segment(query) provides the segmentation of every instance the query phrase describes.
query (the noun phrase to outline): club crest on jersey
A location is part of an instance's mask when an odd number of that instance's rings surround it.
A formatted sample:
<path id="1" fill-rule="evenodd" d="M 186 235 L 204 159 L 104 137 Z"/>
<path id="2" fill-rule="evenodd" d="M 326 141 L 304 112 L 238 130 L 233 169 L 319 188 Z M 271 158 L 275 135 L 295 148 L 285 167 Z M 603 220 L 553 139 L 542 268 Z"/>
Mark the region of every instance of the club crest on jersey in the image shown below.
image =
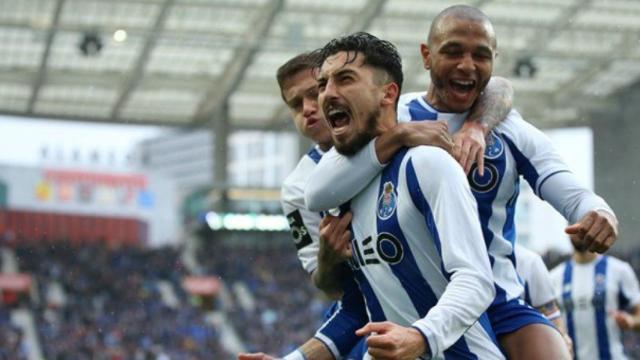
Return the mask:
<path id="1" fill-rule="evenodd" d="M 487 159 L 496 159 L 500 157 L 504 151 L 504 144 L 500 138 L 492 130 L 490 137 L 487 142 L 487 146 L 485 150 L 484 157 Z"/>
<path id="2" fill-rule="evenodd" d="M 396 195 L 393 183 L 389 181 L 384 183 L 383 188 L 383 192 L 380 197 L 378 201 L 378 209 L 377 213 L 378 217 L 382 220 L 386 220 L 390 218 L 393 214 L 397 206 L 397 195 Z"/>

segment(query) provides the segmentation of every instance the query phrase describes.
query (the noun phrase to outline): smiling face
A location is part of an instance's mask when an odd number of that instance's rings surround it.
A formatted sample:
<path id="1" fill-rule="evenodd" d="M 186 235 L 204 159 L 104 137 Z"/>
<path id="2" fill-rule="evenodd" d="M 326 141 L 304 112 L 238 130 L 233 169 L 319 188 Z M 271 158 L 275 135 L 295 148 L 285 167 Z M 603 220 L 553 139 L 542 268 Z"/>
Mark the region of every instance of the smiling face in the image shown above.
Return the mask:
<path id="1" fill-rule="evenodd" d="M 332 134 L 334 145 L 339 152 L 346 155 L 352 155 L 365 145 L 381 131 L 379 122 L 381 106 L 394 106 L 395 97 L 389 102 L 386 92 L 388 86 L 395 86 L 395 83 L 388 84 L 386 72 L 364 64 L 362 53 L 342 51 L 328 57 L 322 65 L 318 78 L 319 103 Z"/>
<path id="2" fill-rule="evenodd" d="M 296 73 L 285 81 L 282 88 L 282 95 L 292 115 L 296 127 L 301 134 L 310 139 L 321 146 L 324 150 L 328 150 L 332 144 L 331 134 L 318 105 L 318 99 L 317 84 L 311 69 L 304 69 Z"/>
<path id="3" fill-rule="evenodd" d="M 435 32 L 430 38 L 430 44 L 421 44 L 421 51 L 425 68 L 430 70 L 431 82 L 427 97 L 431 105 L 441 111 L 461 113 L 468 110 L 473 104 L 483 90 L 490 78 L 495 57 L 495 37 L 493 29 L 490 23 L 486 22 L 459 18 L 454 16 L 448 16 L 441 20 Z"/>

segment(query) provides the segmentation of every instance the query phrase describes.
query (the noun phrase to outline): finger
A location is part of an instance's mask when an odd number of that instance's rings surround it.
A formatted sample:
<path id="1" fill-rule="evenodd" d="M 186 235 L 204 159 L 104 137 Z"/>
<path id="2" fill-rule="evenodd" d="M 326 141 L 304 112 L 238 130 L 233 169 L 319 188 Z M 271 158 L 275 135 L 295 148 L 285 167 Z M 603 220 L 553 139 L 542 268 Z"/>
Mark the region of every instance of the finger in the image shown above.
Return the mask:
<path id="1" fill-rule="evenodd" d="M 373 348 L 369 347 L 368 350 L 369 355 L 375 360 L 385 360 L 389 359 L 390 360 L 394 358 L 392 357 L 388 350 L 384 349 Z"/>
<path id="2" fill-rule="evenodd" d="M 391 350 L 395 348 L 393 340 L 387 335 L 370 335 L 367 339 L 366 343 L 369 348 L 373 348 L 383 350 Z"/>
<path id="3" fill-rule="evenodd" d="M 365 326 L 361 328 L 356 331 L 356 335 L 361 336 L 367 335 L 373 332 L 379 333 L 383 333 L 386 332 L 389 327 L 388 323 L 386 322 L 370 322 L 365 325 Z"/>
<path id="4" fill-rule="evenodd" d="M 565 233 L 572 235 L 575 235 L 579 233 L 581 229 L 581 224 L 579 223 L 575 223 L 565 228 Z"/>
<path id="5" fill-rule="evenodd" d="M 484 176 L 484 147 L 481 147 L 479 151 L 478 151 L 476 155 L 476 159 L 478 166 L 478 173 L 480 177 Z"/>
<path id="6" fill-rule="evenodd" d="M 608 239 L 612 234 L 612 229 L 608 226 L 607 222 L 603 227 L 602 225 L 601 231 L 596 235 L 592 244 L 592 248 L 595 245 L 600 248 L 604 251 L 609 248 L 608 247 L 606 243 Z M 596 251 L 595 249 L 591 251 Z"/>
<path id="7" fill-rule="evenodd" d="M 610 235 L 605 242 L 605 245 L 608 250 L 611 246 L 612 246 L 616 239 L 616 236 L 614 235 Z"/>
<path id="8" fill-rule="evenodd" d="M 471 143 L 467 142 L 463 144 L 461 149 L 460 158 L 458 161 L 464 169 L 466 163 L 469 156 L 470 146 L 470 144 Z"/>
<path id="9" fill-rule="evenodd" d="M 465 162 L 464 168 L 465 174 L 468 174 L 474 162 L 477 155 L 477 147 L 475 146 L 471 146 L 468 154 L 466 164 Z"/>
<path id="10" fill-rule="evenodd" d="M 605 222 L 603 218 L 599 217 L 592 221 L 590 226 L 585 229 L 585 233 L 583 238 L 586 243 L 589 244 L 589 250 L 594 251 L 602 251 L 600 244 L 596 243 L 595 241 L 600 232 L 603 230 L 603 226 Z"/>
<path id="11" fill-rule="evenodd" d="M 347 257 L 345 258 L 350 258 L 352 254 L 351 249 L 351 242 L 350 244 L 351 237 L 351 233 L 348 229 L 342 236 L 340 243 L 342 251 L 341 252 L 342 256 Z"/>
<path id="12" fill-rule="evenodd" d="M 344 214 L 339 220 L 337 224 L 336 230 L 340 232 L 343 232 L 349 225 L 351 221 L 353 216 L 352 212 L 349 211 Z"/>

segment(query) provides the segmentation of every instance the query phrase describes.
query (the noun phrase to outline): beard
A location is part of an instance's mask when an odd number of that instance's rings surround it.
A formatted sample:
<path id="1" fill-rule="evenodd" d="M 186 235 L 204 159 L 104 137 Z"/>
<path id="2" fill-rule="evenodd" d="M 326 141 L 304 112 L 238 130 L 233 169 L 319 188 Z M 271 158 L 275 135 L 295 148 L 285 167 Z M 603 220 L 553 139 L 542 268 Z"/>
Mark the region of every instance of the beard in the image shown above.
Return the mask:
<path id="1" fill-rule="evenodd" d="M 353 137 L 346 142 L 343 143 L 334 138 L 334 146 L 339 153 L 346 156 L 353 156 L 373 139 L 377 134 L 376 127 L 380 113 L 380 109 L 376 109 L 370 113 L 366 118 L 364 131 L 356 132 Z"/>

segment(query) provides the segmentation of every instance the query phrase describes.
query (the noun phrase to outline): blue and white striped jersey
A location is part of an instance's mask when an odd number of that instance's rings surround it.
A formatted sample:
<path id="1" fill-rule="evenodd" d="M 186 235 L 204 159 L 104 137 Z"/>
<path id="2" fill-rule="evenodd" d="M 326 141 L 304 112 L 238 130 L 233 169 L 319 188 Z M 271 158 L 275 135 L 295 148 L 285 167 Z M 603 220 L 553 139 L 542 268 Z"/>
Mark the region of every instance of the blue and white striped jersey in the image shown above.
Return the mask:
<path id="1" fill-rule="evenodd" d="M 540 255 L 518 244 L 515 245 L 516 265 L 516 269 L 518 274 L 523 282 L 525 291 L 523 297 L 526 302 L 533 307 L 538 308 L 551 302 L 556 299 L 550 274 Z"/>
<path id="2" fill-rule="evenodd" d="M 640 291 L 637 277 L 629 264 L 614 257 L 600 255 L 593 261 L 584 265 L 569 259 L 552 270 L 551 274 L 557 299 L 561 306 L 566 320 L 567 330 L 573 341 L 576 358 L 580 360 L 593 359 L 626 359 L 623 349 L 620 330 L 610 312 L 616 310 L 627 310 L 640 304 Z"/>
<path id="3" fill-rule="evenodd" d="M 319 226 L 321 219 L 320 213 L 308 210 L 305 204 L 304 189 L 314 169 L 324 153 L 317 145 L 309 150 L 299 161 L 296 167 L 286 178 L 283 183 L 281 190 L 281 205 L 284 213 L 288 220 L 291 232 L 297 251 L 298 257 L 303 267 L 308 273 L 312 273 L 317 267 L 317 255 L 319 248 Z"/>
<path id="4" fill-rule="evenodd" d="M 472 167 L 468 180 L 477 203 L 484 238 L 491 261 L 497 293 L 495 303 L 502 303 L 520 297 L 523 292 L 523 287 L 517 276 L 515 265 L 514 245 L 516 234 L 514 216 L 521 175 L 529 182 L 537 195 L 547 201 L 570 222 L 575 222 L 590 210 L 601 209 L 613 212 L 603 200 L 581 185 L 570 172 L 546 135 L 522 119 L 518 111 L 512 110 L 508 117 L 493 129 L 485 150 L 485 173 L 483 177 L 478 176 L 476 165 Z M 334 148 L 327 152 L 313 172 L 322 176 L 314 176 L 315 182 L 306 184 L 305 197 L 307 206 L 314 210 L 334 207 L 348 200 L 383 168 L 375 156 L 375 144 L 373 139 L 368 145 L 352 157 L 341 156 Z M 451 134 L 459 130 L 467 114 L 441 113 L 432 108 L 425 100 L 425 92 L 403 94 L 400 98 L 398 108 L 398 122 L 424 120 L 447 120 Z"/>
<path id="5" fill-rule="evenodd" d="M 514 218 L 516 201 L 519 193 L 520 176 L 524 176 L 538 195 L 540 187 L 549 176 L 569 170 L 555 151 L 549 139 L 540 131 L 524 121 L 516 110 L 512 110 L 508 117 L 492 130 L 485 152 L 485 172 L 483 177 L 478 176 L 476 165 L 471 169 L 468 180 L 478 204 L 478 209 L 484 237 L 491 260 L 497 293 L 495 302 L 504 302 L 521 296 L 524 289 L 519 281 L 515 266 L 514 244 L 516 235 Z M 446 120 L 452 133 L 460 129 L 467 114 L 439 113 L 426 102 L 424 97 L 425 93 L 411 93 L 401 96 L 398 109 L 398 121 L 427 120 Z"/>
<path id="6" fill-rule="evenodd" d="M 459 358 L 502 359 L 502 354 L 496 344 L 492 329 L 484 312 L 495 296 L 490 265 L 478 218 L 477 208 L 463 171 L 447 153 L 439 148 L 422 146 L 398 152 L 391 163 L 359 194 L 351 202 L 352 215 L 353 255 L 350 265 L 366 304 L 370 321 L 390 321 L 403 326 L 413 326 L 420 330 L 427 339 L 433 358 Z M 333 342 L 343 340 L 321 330 L 316 336 L 334 349 Z"/>

